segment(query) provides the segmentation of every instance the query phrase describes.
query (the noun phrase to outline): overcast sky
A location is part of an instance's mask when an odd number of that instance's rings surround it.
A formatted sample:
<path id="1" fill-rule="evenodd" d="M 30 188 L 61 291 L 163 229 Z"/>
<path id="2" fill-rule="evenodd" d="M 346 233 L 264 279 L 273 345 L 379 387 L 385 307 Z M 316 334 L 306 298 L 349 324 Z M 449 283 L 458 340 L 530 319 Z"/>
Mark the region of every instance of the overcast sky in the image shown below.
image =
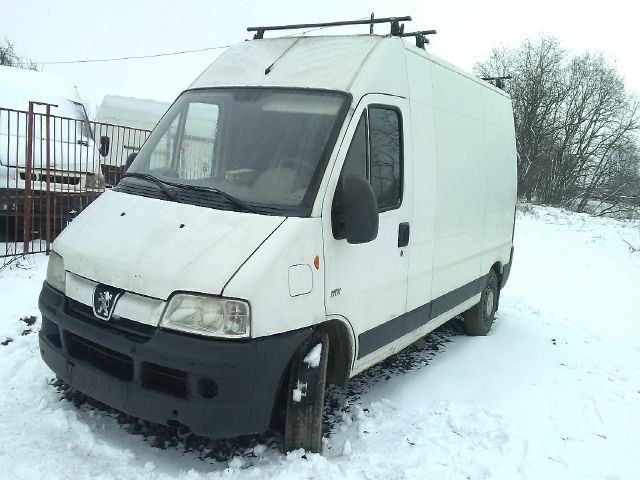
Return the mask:
<path id="1" fill-rule="evenodd" d="M 534 38 L 542 33 L 556 36 L 565 47 L 577 52 L 587 50 L 604 53 L 618 68 L 625 78 L 628 88 L 640 94 L 640 63 L 636 38 L 640 19 L 640 0 L 581 1 L 575 0 L 465 0 L 435 1 L 427 0 L 363 1 L 323 0 L 311 2 L 284 0 L 244 1 L 148 0 L 107 0 L 99 2 L 82 2 L 70 0 L 5 0 L 1 9 L 0 34 L 13 42 L 19 54 L 40 62 L 154 54 L 232 44 L 251 37 L 246 31 L 246 26 L 356 19 L 366 17 L 373 11 L 377 17 L 411 15 L 414 21 L 406 29 L 438 29 L 427 50 L 469 71 L 476 62 L 485 58 L 493 47 L 498 45 L 515 46 L 527 37 Z M 151 59 L 66 65 L 44 65 L 44 71 L 64 76 L 77 85 L 90 110 L 94 111 L 106 93 L 172 101 L 222 50 Z M 352 27 L 348 29 L 324 30 L 336 33 L 366 32 L 368 27 Z M 388 26 L 378 26 L 376 32 L 388 33 Z"/>

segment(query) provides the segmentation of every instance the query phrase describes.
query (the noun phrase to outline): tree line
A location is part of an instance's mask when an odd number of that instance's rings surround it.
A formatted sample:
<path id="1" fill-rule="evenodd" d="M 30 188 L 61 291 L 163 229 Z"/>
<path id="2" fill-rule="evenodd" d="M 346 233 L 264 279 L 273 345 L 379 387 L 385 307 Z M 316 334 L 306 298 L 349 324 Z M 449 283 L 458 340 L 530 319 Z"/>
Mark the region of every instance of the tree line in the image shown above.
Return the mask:
<path id="1" fill-rule="evenodd" d="M 2 42 L 0 42 L 0 65 L 22 68 L 33 70 L 38 70 L 37 64 L 33 61 L 20 56 L 16 53 L 14 44 L 6 39 Z"/>
<path id="2" fill-rule="evenodd" d="M 515 48 L 495 47 L 489 57 L 475 66 L 474 72 L 482 77 L 511 76 L 503 88 L 512 96 L 516 129 L 516 142 L 518 158 L 518 193 L 520 198 L 545 204 L 564 206 L 578 211 L 599 214 L 624 214 L 640 205 L 640 151 L 638 139 L 640 128 L 640 105 L 637 98 L 626 90 L 623 78 L 603 56 L 590 53 L 572 54 L 551 37 L 541 37 L 535 41 L 527 40 Z"/>

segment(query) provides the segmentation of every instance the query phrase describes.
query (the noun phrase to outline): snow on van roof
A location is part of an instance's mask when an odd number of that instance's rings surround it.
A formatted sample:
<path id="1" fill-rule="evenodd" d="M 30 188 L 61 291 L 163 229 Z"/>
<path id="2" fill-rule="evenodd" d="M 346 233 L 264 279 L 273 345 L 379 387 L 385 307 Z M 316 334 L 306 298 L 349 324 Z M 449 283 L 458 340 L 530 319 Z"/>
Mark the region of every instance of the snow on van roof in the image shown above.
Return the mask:
<path id="1" fill-rule="evenodd" d="M 0 107 L 22 110 L 28 110 L 28 101 L 34 101 L 58 104 L 70 101 L 77 102 L 81 101 L 76 88 L 65 78 L 47 73 L 6 66 L 0 66 Z"/>

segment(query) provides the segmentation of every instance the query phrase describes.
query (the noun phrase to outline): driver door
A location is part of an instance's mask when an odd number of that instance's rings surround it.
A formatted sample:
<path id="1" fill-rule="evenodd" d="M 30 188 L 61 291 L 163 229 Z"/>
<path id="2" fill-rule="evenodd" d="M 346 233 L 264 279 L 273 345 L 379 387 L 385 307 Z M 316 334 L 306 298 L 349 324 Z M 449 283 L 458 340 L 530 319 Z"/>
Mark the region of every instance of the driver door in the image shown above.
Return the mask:
<path id="1" fill-rule="evenodd" d="M 357 339 L 355 364 L 352 369 L 359 371 L 393 353 L 393 320 L 406 313 L 408 267 L 409 263 L 409 225 L 411 210 L 409 182 L 411 165 L 410 156 L 411 148 L 409 135 L 403 136 L 403 132 L 410 132 L 408 102 L 402 98 L 383 95 L 367 95 L 361 101 L 353 116 L 343 141 L 333 170 L 323 208 L 323 224 L 325 267 L 325 303 L 327 316 L 341 316 L 349 322 Z M 340 183 L 343 175 L 353 174 L 365 177 L 372 186 L 378 203 L 379 219 L 378 235 L 374 240 L 363 244 L 349 244 L 336 224 L 336 205 L 340 200 Z"/>

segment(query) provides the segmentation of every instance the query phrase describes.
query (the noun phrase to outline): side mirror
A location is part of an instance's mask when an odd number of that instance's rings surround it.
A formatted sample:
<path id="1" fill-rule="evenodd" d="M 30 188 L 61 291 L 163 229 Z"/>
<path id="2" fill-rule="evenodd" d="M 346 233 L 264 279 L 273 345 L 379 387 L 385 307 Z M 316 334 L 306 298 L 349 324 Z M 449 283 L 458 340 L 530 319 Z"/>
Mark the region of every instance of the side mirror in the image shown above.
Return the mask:
<path id="1" fill-rule="evenodd" d="M 364 177 L 355 175 L 349 175 L 344 178 L 342 187 L 343 189 L 342 195 L 344 218 L 344 229 L 347 242 L 351 244 L 358 244 L 370 242 L 376 238 L 378 233 L 379 219 L 377 201 L 372 186 Z"/>
<path id="2" fill-rule="evenodd" d="M 106 157 L 109 153 L 110 149 L 110 137 L 106 136 L 101 136 L 100 138 L 100 142 L 99 153 L 102 157 Z"/>
<path id="3" fill-rule="evenodd" d="M 125 171 L 129 169 L 129 168 L 133 162 L 137 155 L 137 152 L 132 152 L 134 153 L 130 153 L 127 157 L 125 165 Z"/>

